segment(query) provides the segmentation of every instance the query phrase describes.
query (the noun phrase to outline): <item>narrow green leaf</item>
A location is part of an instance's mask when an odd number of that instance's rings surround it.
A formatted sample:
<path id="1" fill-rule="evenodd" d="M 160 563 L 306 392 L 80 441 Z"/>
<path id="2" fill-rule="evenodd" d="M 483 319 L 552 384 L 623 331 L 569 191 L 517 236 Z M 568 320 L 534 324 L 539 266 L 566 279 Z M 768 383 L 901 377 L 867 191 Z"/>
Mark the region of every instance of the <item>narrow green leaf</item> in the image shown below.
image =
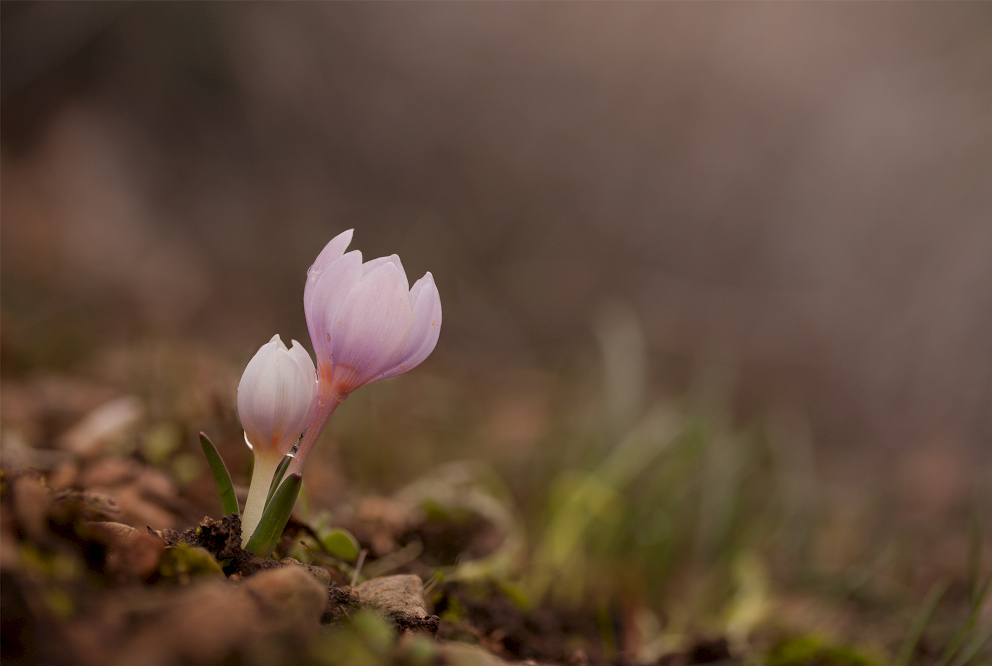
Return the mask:
<path id="1" fill-rule="evenodd" d="M 973 662 L 979 652 L 992 637 L 992 627 L 976 635 L 952 663 L 952 666 L 965 666 Z"/>
<path id="2" fill-rule="evenodd" d="M 343 529 L 337 528 L 321 536 L 320 541 L 323 548 L 327 552 L 346 561 L 353 562 L 358 556 L 360 548 L 356 538 L 349 532 Z"/>
<path id="3" fill-rule="evenodd" d="M 281 461 L 276 470 L 269 488 L 265 503 L 265 506 L 267 506 L 275 492 L 281 483 L 287 469 L 292 459 L 292 456 L 286 455 Z"/>
<path id="4" fill-rule="evenodd" d="M 969 599 L 973 601 L 979 590 L 981 562 L 982 558 L 982 545 L 983 537 L 981 524 L 976 516 L 972 515 L 969 521 L 968 577 L 968 583 Z"/>
<path id="5" fill-rule="evenodd" d="M 970 612 L 965 622 L 954 635 L 938 662 L 938 666 L 947 666 L 954 656 L 962 646 L 971 633 L 977 620 L 983 605 L 992 585 L 992 573 L 986 579 L 980 590 L 978 590 L 975 596 L 972 600 Z"/>
<path id="6" fill-rule="evenodd" d="M 894 662 L 894 666 L 908 666 L 912 658 L 913 652 L 936 609 L 937 605 L 947 589 L 947 583 L 938 580 L 931 588 L 923 604 L 914 621 L 906 640 L 903 645 L 898 656 Z"/>
<path id="7" fill-rule="evenodd" d="M 200 432 L 199 437 L 202 448 L 206 457 L 219 493 L 224 515 L 228 515 L 232 513 L 239 514 L 239 507 L 230 476 L 225 464 L 216 448 L 204 432 Z"/>
<path id="8" fill-rule="evenodd" d="M 300 491 L 302 480 L 301 474 L 297 473 L 287 477 L 279 487 L 266 507 L 260 520 L 246 547 L 260 557 L 268 557 L 274 549 L 288 521 Z"/>

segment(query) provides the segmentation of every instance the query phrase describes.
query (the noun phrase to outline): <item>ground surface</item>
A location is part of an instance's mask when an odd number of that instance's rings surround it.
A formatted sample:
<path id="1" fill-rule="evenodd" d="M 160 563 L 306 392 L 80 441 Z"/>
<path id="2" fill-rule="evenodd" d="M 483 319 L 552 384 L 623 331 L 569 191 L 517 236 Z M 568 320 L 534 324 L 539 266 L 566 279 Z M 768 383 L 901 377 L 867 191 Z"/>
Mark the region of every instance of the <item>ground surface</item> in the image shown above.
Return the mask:
<path id="1" fill-rule="evenodd" d="M 189 364 L 183 382 L 148 382 L 125 373 L 112 382 L 73 374 L 24 375 L 5 380 L 0 568 L 2 572 L 2 657 L 4 664 L 499 664 L 769 664 L 773 666 L 972 665 L 988 657 L 988 610 L 982 602 L 983 537 L 924 541 L 916 531 L 899 542 L 876 526 L 877 540 L 835 517 L 770 513 L 763 458 L 738 459 L 738 473 L 721 466 L 733 451 L 719 448 L 721 439 L 685 418 L 672 419 L 648 415 L 621 443 L 582 462 L 561 447 L 557 462 L 525 449 L 519 463 L 503 465 L 507 483 L 483 463 L 436 463 L 390 492 L 348 490 L 332 457 L 316 457 L 307 471 L 308 484 L 273 558 L 258 558 L 240 548 L 238 516 L 221 516 L 213 483 L 194 441 L 198 427 L 212 428 L 243 495 L 247 456 L 224 387 L 228 375 L 205 361 Z M 400 441 L 380 444 L 376 469 L 394 469 L 413 453 Z M 371 408 L 411 419 L 372 392 L 373 403 L 357 403 L 341 422 Z M 392 398 L 408 406 L 417 400 L 400 392 Z M 859 547 L 881 543 L 871 558 Z M 344 429 L 321 445 L 334 448 Z"/>

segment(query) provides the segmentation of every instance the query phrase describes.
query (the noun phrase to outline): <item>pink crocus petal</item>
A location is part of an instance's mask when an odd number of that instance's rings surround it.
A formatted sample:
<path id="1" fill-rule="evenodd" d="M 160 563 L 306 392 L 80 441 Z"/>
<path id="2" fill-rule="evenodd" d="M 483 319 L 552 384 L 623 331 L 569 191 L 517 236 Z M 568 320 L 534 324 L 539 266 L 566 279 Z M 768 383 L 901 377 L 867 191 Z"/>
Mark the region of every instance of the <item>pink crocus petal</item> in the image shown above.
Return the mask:
<path id="1" fill-rule="evenodd" d="M 308 269 L 304 295 L 304 303 L 305 313 L 310 311 L 313 298 L 314 287 L 325 270 L 342 256 L 352 240 L 353 234 L 353 228 L 339 234 L 327 243 L 314 262 Z"/>
<path id="2" fill-rule="evenodd" d="M 401 374 L 420 364 L 431 354 L 437 343 L 440 332 L 442 317 L 440 298 L 431 273 L 429 272 L 416 282 L 410 293 L 410 300 L 412 304 L 413 322 L 407 344 L 406 352 L 397 364 L 373 380 L 377 381 Z"/>
<path id="3" fill-rule="evenodd" d="M 356 250 L 345 254 L 323 270 L 310 293 L 310 300 L 305 306 L 305 316 L 317 359 L 317 366 L 323 370 L 328 369 L 333 361 L 331 340 L 333 324 L 338 311 L 351 290 L 358 286 L 362 277 L 362 253 Z"/>
<path id="4" fill-rule="evenodd" d="M 395 265 L 401 276 L 405 287 L 409 290 L 409 282 L 406 274 L 398 255 L 394 254 L 387 257 L 376 258 L 366 262 L 363 265 L 363 275 L 366 275 L 376 268 L 386 263 L 391 263 Z"/>
<path id="5" fill-rule="evenodd" d="M 339 234 L 329 241 L 318 255 L 311 267 L 311 270 L 323 270 L 328 265 L 342 256 L 349 245 L 353 237 L 353 229 L 349 229 Z"/>
<path id="6" fill-rule="evenodd" d="M 333 363 L 333 383 L 344 391 L 351 391 L 366 383 L 397 363 L 404 353 L 413 321 L 413 315 L 409 300 L 409 293 L 396 266 L 389 261 L 375 268 L 362 278 L 359 284 L 350 291 L 334 317 L 331 332 Z"/>

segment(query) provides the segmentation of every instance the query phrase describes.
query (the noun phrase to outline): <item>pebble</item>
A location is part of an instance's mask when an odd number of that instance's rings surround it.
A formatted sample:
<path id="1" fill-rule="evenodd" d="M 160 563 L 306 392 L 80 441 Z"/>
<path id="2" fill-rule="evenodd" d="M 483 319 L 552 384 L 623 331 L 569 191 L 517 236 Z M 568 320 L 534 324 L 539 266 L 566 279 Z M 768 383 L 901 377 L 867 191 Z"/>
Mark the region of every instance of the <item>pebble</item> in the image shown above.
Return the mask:
<path id="1" fill-rule="evenodd" d="M 362 606 L 382 614 L 400 612 L 418 618 L 423 618 L 427 616 L 426 607 L 423 596 L 423 585 L 419 576 L 408 574 L 400 574 L 370 579 L 357 586 L 356 590 L 359 595 Z"/>

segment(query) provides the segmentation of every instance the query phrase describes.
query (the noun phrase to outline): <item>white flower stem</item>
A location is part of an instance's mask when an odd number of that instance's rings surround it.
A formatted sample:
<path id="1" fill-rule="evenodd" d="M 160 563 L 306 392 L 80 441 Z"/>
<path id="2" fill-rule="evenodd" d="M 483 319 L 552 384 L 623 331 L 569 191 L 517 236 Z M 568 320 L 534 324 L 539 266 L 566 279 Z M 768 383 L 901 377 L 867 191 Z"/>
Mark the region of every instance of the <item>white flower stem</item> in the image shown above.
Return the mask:
<path id="1" fill-rule="evenodd" d="M 244 512 L 242 516 L 242 547 L 246 546 L 261 518 L 270 486 L 276 470 L 282 458 L 277 451 L 273 451 L 271 455 L 256 455 L 247 499 Z"/>

